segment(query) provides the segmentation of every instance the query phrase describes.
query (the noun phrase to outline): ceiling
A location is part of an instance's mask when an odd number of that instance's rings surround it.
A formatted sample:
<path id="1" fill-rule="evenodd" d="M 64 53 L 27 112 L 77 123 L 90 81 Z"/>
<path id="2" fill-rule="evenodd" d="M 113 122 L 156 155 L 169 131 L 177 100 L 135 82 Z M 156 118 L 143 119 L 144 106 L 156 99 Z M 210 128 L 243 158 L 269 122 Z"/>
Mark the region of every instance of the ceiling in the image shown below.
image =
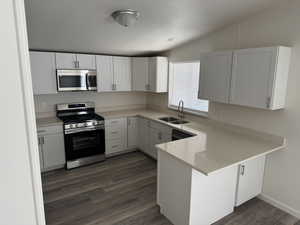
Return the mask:
<path id="1" fill-rule="evenodd" d="M 28 27 L 29 45 L 31 49 L 84 52 L 124 55 L 130 55 L 153 54 L 170 49 L 181 44 L 197 38 L 224 26 L 235 22 L 243 18 L 269 7 L 273 4 L 280 2 L 282 0 L 25 0 Z M 127 28 L 121 26 L 113 21 L 110 15 L 113 11 L 127 8 L 138 10 L 141 14 L 138 22 L 134 26 Z"/>

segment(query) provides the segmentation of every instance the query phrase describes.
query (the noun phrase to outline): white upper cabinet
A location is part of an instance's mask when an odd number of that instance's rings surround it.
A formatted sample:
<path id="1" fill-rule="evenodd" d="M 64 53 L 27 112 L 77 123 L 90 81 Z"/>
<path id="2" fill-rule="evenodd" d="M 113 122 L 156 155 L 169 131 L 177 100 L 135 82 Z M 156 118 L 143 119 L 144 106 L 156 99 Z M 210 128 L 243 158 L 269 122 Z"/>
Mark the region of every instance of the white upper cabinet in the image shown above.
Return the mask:
<path id="1" fill-rule="evenodd" d="M 146 57 L 136 57 L 132 58 L 132 90 L 135 91 L 148 91 L 150 87 L 149 86 L 149 75 L 148 77 L 149 71 L 149 59 Z"/>
<path id="2" fill-rule="evenodd" d="M 94 69 L 95 71 L 96 67 L 96 57 L 95 55 L 81 54 L 76 54 L 78 66 L 79 69 Z"/>
<path id="3" fill-rule="evenodd" d="M 199 98 L 217 102 L 227 103 L 264 109 L 274 110 L 284 108 L 285 102 L 287 83 L 288 78 L 291 49 L 287 47 L 269 47 L 265 48 L 261 48 L 237 50 L 229 52 L 212 53 L 204 54 L 201 58 L 201 69 L 199 85 Z"/>
<path id="4" fill-rule="evenodd" d="M 77 61 L 76 54 L 68 53 L 56 53 L 56 68 L 59 69 L 73 69 L 77 68 Z"/>
<path id="5" fill-rule="evenodd" d="M 56 68 L 59 69 L 96 69 L 95 55 L 82 54 L 64 53 L 63 53 L 56 53 Z"/>
<path id="6" fill-rule="evenodd" d="M 131 58 L 129 57 L 113 57 L 113 61 L 114 81 L 114 87 L 115 91 L 131 91 L 132 74 L 131 69 Z"/>
<path id="7" fill-rule="evenodd" d="M 230 87 L 232 68 L 232 62 L 233 52 L 232 51 L 228 52 L 219 52 L 204 54 L 201 58 L 199 86 L 199 93 L 198 97 L 201 99 L 207 99 L 215 102 L 228 103 L 230 94 Z"/>
<path id="8" fill-rule="evenodd" d="M 150 58 L 149 59 L 149 91 L 154 92 L 160 93 L 164 92 L 168 92 L 168 58 L 166 57 L 152 57 Z"/>
<path id="9" fill-rule="evenodd" d="M 114 85 L 113 87 L 114 82 L 113 75 L 113 63 L 112 56 L 110 56 L 98 55 L 97 57 L 96 55 L 97 73 L 97 88 L 98 92 L 109 92 L 114 90 Z"/>
<path id="10" fill-rule="evenodd" d="M 33 92 L 35 95 L 44 94 L 53 94 L 57 93 L 56 78 L 55 56 L 55 53 L 47 52 L 37 52 L 31 51 L 30 54 L 31 70 L 33 86 Z"/>
<path id="11" fill-rule="evenodd" d="M 288 76 L 291 51 L 291 49 L 286 47 L 271 47 L 269 48 L 248 49 L 240 50 L 234 52 L 233 69 L 231 84 L 231 92 L 230 103 L 240 105 L 265 109 L 269 109 L 274 110 L 284 108 Z"/>

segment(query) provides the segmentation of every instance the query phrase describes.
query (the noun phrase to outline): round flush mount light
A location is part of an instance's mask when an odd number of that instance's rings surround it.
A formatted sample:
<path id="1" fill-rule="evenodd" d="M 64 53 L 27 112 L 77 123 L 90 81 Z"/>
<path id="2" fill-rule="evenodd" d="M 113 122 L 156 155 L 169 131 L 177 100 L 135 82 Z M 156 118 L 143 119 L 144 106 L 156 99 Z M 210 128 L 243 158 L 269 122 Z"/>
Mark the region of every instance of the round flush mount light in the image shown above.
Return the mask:
<path id="1" fill-rule="evenodd" d="M 118 10 L 112 13 L 111 15 L 117 23 L 118 23 L 123 26 L 128 27 L 136 23 L 140 14 L 139 12 L 134 10 L 128 9 L 124 10 Z"/>

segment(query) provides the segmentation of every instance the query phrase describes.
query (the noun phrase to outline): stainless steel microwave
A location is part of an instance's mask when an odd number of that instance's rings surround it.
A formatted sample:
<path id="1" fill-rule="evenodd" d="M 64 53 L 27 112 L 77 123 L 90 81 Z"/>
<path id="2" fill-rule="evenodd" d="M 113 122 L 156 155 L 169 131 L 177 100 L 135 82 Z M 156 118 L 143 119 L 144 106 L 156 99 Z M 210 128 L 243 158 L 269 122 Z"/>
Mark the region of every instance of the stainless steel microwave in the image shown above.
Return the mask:
<path id="1" fill-rule="evenodd" d="M 59 92 L 78 91 L 96 91 L 97 89 L 97 83 L 96 70 L 73 70 L 67 69 L 59 70 L 58 68 L 57 73 L 57 88 Z"/>

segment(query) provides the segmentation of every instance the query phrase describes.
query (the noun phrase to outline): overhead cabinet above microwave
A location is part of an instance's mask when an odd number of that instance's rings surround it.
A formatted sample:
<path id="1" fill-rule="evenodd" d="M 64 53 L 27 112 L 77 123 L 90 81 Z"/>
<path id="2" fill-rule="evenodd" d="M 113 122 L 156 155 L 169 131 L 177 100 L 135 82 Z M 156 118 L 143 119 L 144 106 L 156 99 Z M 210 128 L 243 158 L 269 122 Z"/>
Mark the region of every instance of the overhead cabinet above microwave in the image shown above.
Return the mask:
<path id="1" fill-rule="evenodd" d="M 56 68 L 59 69 L 91 69 L 95 70 L 96 68 L 96 60 L 95 55 L 82 54 L 66 53 L 55 53 L 56 57 Z"/>
<path id="2" fill-rule="evenodd" d="M 273 47 L 249 49 L 221 52 L 208 53 L 201 56 L 201 64 L 199 84 L 199 98 L 216 102 L 239 105 L 264 109 L 274 110 L 284 108 L 285 102 L 291 50 L 289 47 Z"/>

